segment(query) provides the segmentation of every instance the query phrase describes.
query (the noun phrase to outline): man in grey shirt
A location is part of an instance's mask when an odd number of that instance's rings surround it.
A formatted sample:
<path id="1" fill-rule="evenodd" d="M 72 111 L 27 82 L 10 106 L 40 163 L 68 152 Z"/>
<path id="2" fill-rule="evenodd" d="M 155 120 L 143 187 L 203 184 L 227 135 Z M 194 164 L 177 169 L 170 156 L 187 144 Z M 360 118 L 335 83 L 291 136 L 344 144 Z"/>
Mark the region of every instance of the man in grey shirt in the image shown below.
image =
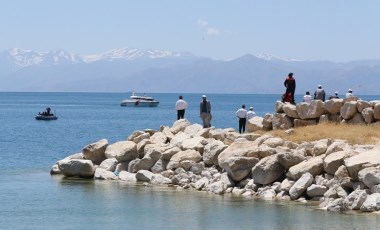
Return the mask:
<path id="1" fill-rule="evenodd" d="M 211 123 L 210 123 L 212 118 L 211 111 L 211 102 L 206 99 L 206 95 L 204 95 L 202 96 L 202 100 L 200 103 L 200 117 L 201 117 L 203 122 L 203 126 L 204 128 L 208 128 L 211 127 Z"/>
<path id="2" fill-rule="evenodd" d="M 318 85 L 318 88 L 315 90 L 314 97 L 315 100 L 320 100 L 325 101 L 325 91 L 323 90 L 321 85 Z"/>

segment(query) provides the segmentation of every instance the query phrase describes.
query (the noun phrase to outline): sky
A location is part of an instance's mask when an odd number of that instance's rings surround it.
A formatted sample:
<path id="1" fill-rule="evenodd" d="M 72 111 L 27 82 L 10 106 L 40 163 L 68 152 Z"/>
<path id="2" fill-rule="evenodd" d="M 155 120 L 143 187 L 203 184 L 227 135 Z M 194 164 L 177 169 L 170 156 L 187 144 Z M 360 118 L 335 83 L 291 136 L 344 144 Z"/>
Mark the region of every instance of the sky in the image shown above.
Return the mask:
<path id="1" fill-rule="evenodd" d="M 27 49 L 41 52 L 50 50 L 63 49 L 74 54 L 83 55 L 98 53 L 122 47 L 176 51 L 187 51 L 194 55 L 226 60 L 234 59 L 246 54 L 260 55 L 265 54 L 300 60 L 326 60 L 340 62 L 355 60 L 380 58 L 380 1 L 376 0 L 359 1 L 355 0 L 161 0 L 107 0 L 66 0 L 62 1 L 42 0 L 0 0 L 0 51 L 16 48 Z"/>

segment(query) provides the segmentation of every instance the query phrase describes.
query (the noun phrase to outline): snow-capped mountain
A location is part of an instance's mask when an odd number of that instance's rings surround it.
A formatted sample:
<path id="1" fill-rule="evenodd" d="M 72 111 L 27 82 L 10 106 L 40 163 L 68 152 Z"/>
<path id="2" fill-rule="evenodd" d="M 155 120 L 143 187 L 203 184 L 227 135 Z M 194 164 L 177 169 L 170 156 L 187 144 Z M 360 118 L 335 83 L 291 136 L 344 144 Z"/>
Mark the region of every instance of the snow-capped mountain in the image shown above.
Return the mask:
<path id="1" fill-rule="evenodd" d="M 269 61 L 303 61 L 301 60 L 286 58 L 281 57 L 268 54 L 259 54 L 257 55 L 253 55 L 256 57 L 260 59 L 266 60 Z"/>
<path id="2" fill-rule="evenodd" d="M 107 61 L 122 60 L 126 60 L 130 61 L 140 59 L 148 59 L 171 58 L 190 58 L 194 56 L 189 53 L 185 52 L 173 52 L 169 51 L 151 50 L 141 50 L 133 48 L 118 48 L 120 49 L 115 49 L 98 54 L 86 55 L 83 56 L 83 61 L 87 63 L 98 61 Z"/>
<path id="3" fill-rule="evenodd" d="M 120 61 L 147 60 L 168 58 L 183 59 L 189 58 L 187 59 L 195 58 L 193 55 L 187 52 L 177 52 L 154 50 L 142 50 L 131 48 L 119 48 L 96 54 L 86 55 L 81 56 L 70 53 L 64 50 L 55 50 L 44 52 L 37 52 L 35 51 L 16 48 L 0 52 L 0 67 L 6 68 L 5 64 L 12 66 L 12 70 L 32 66 L 48 66 L 72 64 L 85 63 L 90 63 L 100 61 Z"/>
<path id="4" fill-rule="evenodd" d="M 1 56 L 5 57 L 16 66 L 20 67 L 20 68 L 37 65 L 41 65 L 45 66 L 65 64 L 69 64 L 80 63 L 84 61 L 80 56 L 73 54 L 67 52 L 63 50 L 55 50 L 44 52 L 38 52 L 30 50 L 26 50 L 15 48 L 4 52 Z"/>
<path id="5" fill-rule="evenodd" d="M 328 61 L 303 61 L 291 59 L 286 59 L 270 55 L 257 55 L 247 54 L 231 60 L 215 60 L 208 58 L 195 56 L 186 52 L 177 52 L 153 50 L 144 50 L 129 48 L 120 48 L 97 54 L 80 56 L 61 50 L 42 52 L 18 49 L 13 49 L 0 52 L 0 91 L 46 91 L 117 92 L 133 91 L 154 92 L 184 92 L 237 93 L 281 93 L 284 89 L 283 82 L 285 77 L 289 72 L 293 72 L 297 81 L 297 94 L 303 94 L 306 90 L 311 91 L 319 84 L 323 85 L 327 92 L 344 92 L 349 88 L 353 89 L 360 94 L 378 94 L 378 86 L 380 82 L 380 59 L 354 61 L 346 63 L 339 63 Z"/>

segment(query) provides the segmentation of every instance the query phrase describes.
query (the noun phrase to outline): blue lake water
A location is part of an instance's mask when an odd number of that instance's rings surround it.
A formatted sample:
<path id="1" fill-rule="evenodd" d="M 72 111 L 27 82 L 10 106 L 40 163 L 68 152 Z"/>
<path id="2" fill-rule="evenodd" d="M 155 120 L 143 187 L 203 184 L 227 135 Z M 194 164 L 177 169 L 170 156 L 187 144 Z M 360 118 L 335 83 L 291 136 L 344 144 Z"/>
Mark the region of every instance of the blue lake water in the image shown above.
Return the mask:
<path id="1" fill-rule="evenodd" d="M 177 117 L 174 106 L 179 94 L 150 94 L 161 102 L 157 108 L 125 108 L 118 104 L 130 94 L 114 93 L 0 93 L 0 118 L 1 122 L 0 141 L 0 229 L 182 229 L 342 229 L 375 229 L 380 222 L 380 217 L 375 215 L 351 214 L 343 214 L 320 211 L 294 202 L 278 202 L 236 198 L 228 195 L 220 196 L 202 192 L 186 191 L 163 187 L 148 187 L 117 182 L 69 179 L 49 175 L 50 168 L 56 161 L 81 150 L 87 144 L 106 138 L 110 143 L 126 139 L 135 129 L 159 129 L 160 125 L 171 126 Z M 212 105 L 213 120 L 212 125 L 218 128 L 238 127 L 234 112 L 244 104 L 248 107 L 253 106 L 258 115 L 262 116 L 266 113 L 273 113 L 275 101 L 279 99 L 279 95 L 232 95 L 213 94 L 207 95 Z M 185 116 L 191 123 L 201 123 L 199 116 L 199 104 L 202 94 L 184 94 L 184 99 L 190 104 Z M 60 119 L 53 121 L 37 121 L 33 118 L 39 111 L 43 111 L 49 105 Z M 366 100 L 380 99 L 380 96 L 361 96 Z"/>

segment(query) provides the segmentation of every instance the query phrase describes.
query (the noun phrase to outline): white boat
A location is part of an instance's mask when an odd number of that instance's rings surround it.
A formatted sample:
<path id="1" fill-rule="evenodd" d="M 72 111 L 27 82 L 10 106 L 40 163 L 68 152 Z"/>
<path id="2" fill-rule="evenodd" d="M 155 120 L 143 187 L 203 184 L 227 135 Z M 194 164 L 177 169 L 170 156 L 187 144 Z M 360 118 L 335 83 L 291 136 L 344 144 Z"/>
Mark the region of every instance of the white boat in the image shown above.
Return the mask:
<path id="1" fill-rule="evenodd" d="M 129 99 L 124 100 L 121 102 L 121 106 L 132 107 L 154 107 L 158 106 L 159 102 L 157 101 L 152 97 L 146 96 L 145 94 L 141 96 L 137 95 L 133 92 Z"/>

